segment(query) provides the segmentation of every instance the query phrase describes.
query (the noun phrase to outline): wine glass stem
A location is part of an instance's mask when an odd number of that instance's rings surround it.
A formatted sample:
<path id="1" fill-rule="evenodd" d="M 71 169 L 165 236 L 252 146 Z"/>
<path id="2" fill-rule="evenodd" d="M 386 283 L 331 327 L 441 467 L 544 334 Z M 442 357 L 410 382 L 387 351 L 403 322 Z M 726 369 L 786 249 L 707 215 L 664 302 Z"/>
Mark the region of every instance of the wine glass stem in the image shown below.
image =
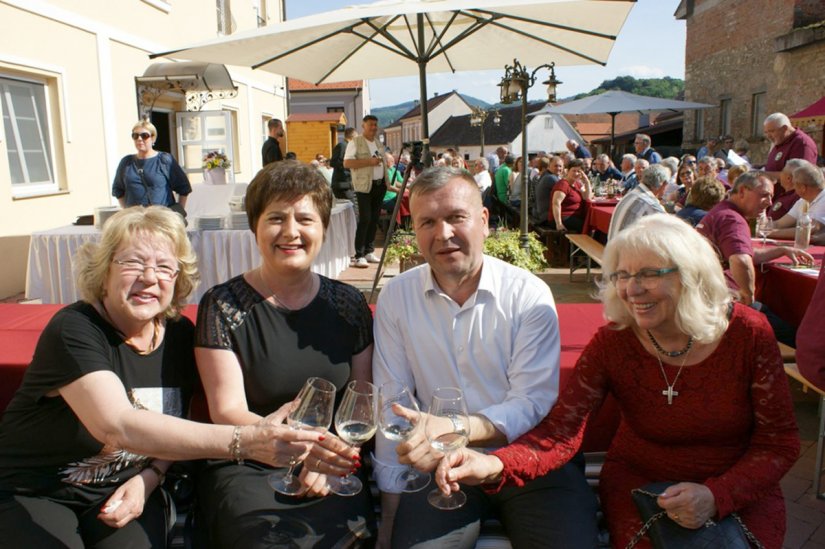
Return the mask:
<path id="1" fill-rule="evenodd" d="M 297 463 L 291 459 L 289 467 L 284 477 L 284 482 L 288 484 L 292 482 L 293 479 L 294 469 Z"/>

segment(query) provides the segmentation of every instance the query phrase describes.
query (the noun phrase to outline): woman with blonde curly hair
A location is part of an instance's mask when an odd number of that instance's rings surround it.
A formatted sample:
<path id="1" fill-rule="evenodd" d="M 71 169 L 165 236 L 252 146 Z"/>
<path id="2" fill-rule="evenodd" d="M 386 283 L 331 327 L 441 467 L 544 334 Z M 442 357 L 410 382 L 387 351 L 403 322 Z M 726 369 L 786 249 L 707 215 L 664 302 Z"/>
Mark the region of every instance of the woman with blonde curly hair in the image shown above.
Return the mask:
<path id="1" fill-rule="evenodd" d="M 622 413 L 621 423 L 609 449 L 600 476 L 599 492 L 613 547 L 625 547 L 643 526 L 630 492 L 653 482 L 672 482 L 656 500 L 669 519 L 685 528 L 696 529 L 736 512 L 766 548 L 782 548 L 785 526 L 785 507 L 779 483 L 799 454 L 799 439 L 781 359 L 773 333 L 764 316 L 731 299 L 718 259 L 709 242 L 684 222 L 662 213 L 645 217 L 610 240 L 604 252 L 603 271 L 609 274 L 599 288 L 609 326 L 601 328 L 583 351 L 573 375 L 548 416 L 537 427 L 508 446 L 486 455 L 465 449 L 449 454 L 437 468 L 436 479 L 444 492 L 458 489 L 458 483 L 492 483 L 491 490 L 509 484 L 518 486 L 566 463 L 579 449 L 587 419 L 610 393 L 617 399 Z M 636 547 L 651 547 L 645 537 Z"/>
<path id="2" fill-rule="evenodd" d="M 7 547 L 165 547 L 168 529 L 168 497 L 160 486 L 171 461 L 204 458 L 248 458 L 274 465 L 286 465 L 291 457 L 308 452 L 308 441 L 318 441 L 318 433 L 292 430 L 282 424 L 287 410 L 270 415 L 267 425 L 234 426 L 197 423 L 184 420 L 196 380 L 192 323 L 179 312 L 197 283 L 196 259 L 179 215 L 161 206 L 121 210 L 105 224 L 101 241 L 82 247 L 76 262 L 83 299 L 58 311 L 43 331 L 31 363 L 0 424 L 0 541 Z"/>

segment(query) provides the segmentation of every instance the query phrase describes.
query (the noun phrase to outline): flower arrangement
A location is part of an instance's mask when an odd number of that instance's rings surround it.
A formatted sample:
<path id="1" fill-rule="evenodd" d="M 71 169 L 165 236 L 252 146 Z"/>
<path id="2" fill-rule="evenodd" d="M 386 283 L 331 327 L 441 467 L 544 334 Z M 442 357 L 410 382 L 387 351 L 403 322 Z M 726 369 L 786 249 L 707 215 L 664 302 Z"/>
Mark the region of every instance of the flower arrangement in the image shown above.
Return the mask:
<path id="1" fill-rule="evenodd" d="M 537 272 L 546 269 L 548 265 L 545 256 L 546 248 L 533 232 L 528 234 L 528 247 L 525 251 L 521 246 L 519 231 L 501 229 L 492 231 L 484 243 L 484 253 L 525 269 L 531 272 Z M 399 262 L 403 264 L 417 264 L 423 261 L 413 232 L 407 231 L 399 231 L 394 234 L 391 242 L 386 251 L 386 263 Z"/>
<path id="2" fill-rule="evenodd" d="M 208 170 L 219 168 L 223 168 L 225 169 L 230 167 L 231 163 L 227 156 L 223 153 L 216 151 L 212 151 L 203 156 L 202 162 L 202 168 Z"/>

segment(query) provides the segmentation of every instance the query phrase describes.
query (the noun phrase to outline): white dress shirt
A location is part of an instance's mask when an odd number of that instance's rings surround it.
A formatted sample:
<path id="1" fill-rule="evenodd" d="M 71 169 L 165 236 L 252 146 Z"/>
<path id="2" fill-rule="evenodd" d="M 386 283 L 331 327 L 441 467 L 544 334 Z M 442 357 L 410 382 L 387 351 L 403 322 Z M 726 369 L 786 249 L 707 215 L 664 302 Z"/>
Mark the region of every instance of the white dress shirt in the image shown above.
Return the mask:
<path id="1" fill-rule="evenodd" d="M 426 264 L 406 272 L 391 280 L 380 292 L 375 319 L 375 348 L 373 358 L 373 381 L 378 386 L 393 379 L 402 382 L 414 392 L 423 410 L 427 410 L 435 389 L 444 385 L 463 389 L 470 414 L 482 414 L 511 442 L 543 420 L 558 397 L 560 338 L 558 320 L 553 297 L 549 287 L 534 275 L 495 258 L 485 256 L 478 289 L 461 307 L 439 288 Z M 379 487 L 385 492 L 399 492 L 397 478 L 406 468 L 398 464 L 395 444 L 378 433 L 376 442 L 375 471 Z"/>
<path id="2" fill-rule="evenodd" d="M 822 190 L 808 205 L 808 214 L 811 219 L 821 224 L 825 224 L 825 190 Z M 803 199 L 799 199 L 792 206 L 787 215 L 790 216 L 797 221 L 802 213 L 803 204 L 808 203 Z"/>
<path id="3" fill-rule="evenodd" d="M 487 170 L 483 170 L 479 173 L 474 175 L 474 179 L 479 187 L 480 191 L 484 192 L 488 188 L 492 185 L 492 180 L 490 174 Z"/>

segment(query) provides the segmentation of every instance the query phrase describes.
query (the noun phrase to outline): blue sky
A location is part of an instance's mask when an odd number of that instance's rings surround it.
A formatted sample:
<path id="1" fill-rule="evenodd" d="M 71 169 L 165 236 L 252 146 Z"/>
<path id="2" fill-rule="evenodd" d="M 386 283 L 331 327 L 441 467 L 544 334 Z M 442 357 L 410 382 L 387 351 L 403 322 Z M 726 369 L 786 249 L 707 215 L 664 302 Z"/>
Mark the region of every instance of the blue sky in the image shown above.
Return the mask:
<path id="1" fill-rule="evenodd" d="M 603 80 L 623 75 L 630 75 L 639 78 L 662 77 L 667 76 L 684 78 L 685 22 L 676 20 L 673 16 L 680 0 L 638 0 L 620 33 L 606 66 L 560 67 L 556 72 L 558 78 L 563 82 L 558 91 L 560 97 L 567 97 L 596 88 Z M 482 71 L 428 75 L 428 93 L 438 92 L 443 94 L 453 90 L 473 96 L 491 103 L 497 102 L 499 90 L 497 86 L 503 73 L 503 68 L 498 71 Z M 377 107 L 391 105 L 418 98 L 418 88 L 417 77 L 370 80 L 371 104 Z M 363 4 L 369 1 L 339 0 L 286 0 L 287 17 L 291 19 L 337 9 L 354 4 Z M 540 99 L 541 85 L 533 90 L 529 98 Z"/>

